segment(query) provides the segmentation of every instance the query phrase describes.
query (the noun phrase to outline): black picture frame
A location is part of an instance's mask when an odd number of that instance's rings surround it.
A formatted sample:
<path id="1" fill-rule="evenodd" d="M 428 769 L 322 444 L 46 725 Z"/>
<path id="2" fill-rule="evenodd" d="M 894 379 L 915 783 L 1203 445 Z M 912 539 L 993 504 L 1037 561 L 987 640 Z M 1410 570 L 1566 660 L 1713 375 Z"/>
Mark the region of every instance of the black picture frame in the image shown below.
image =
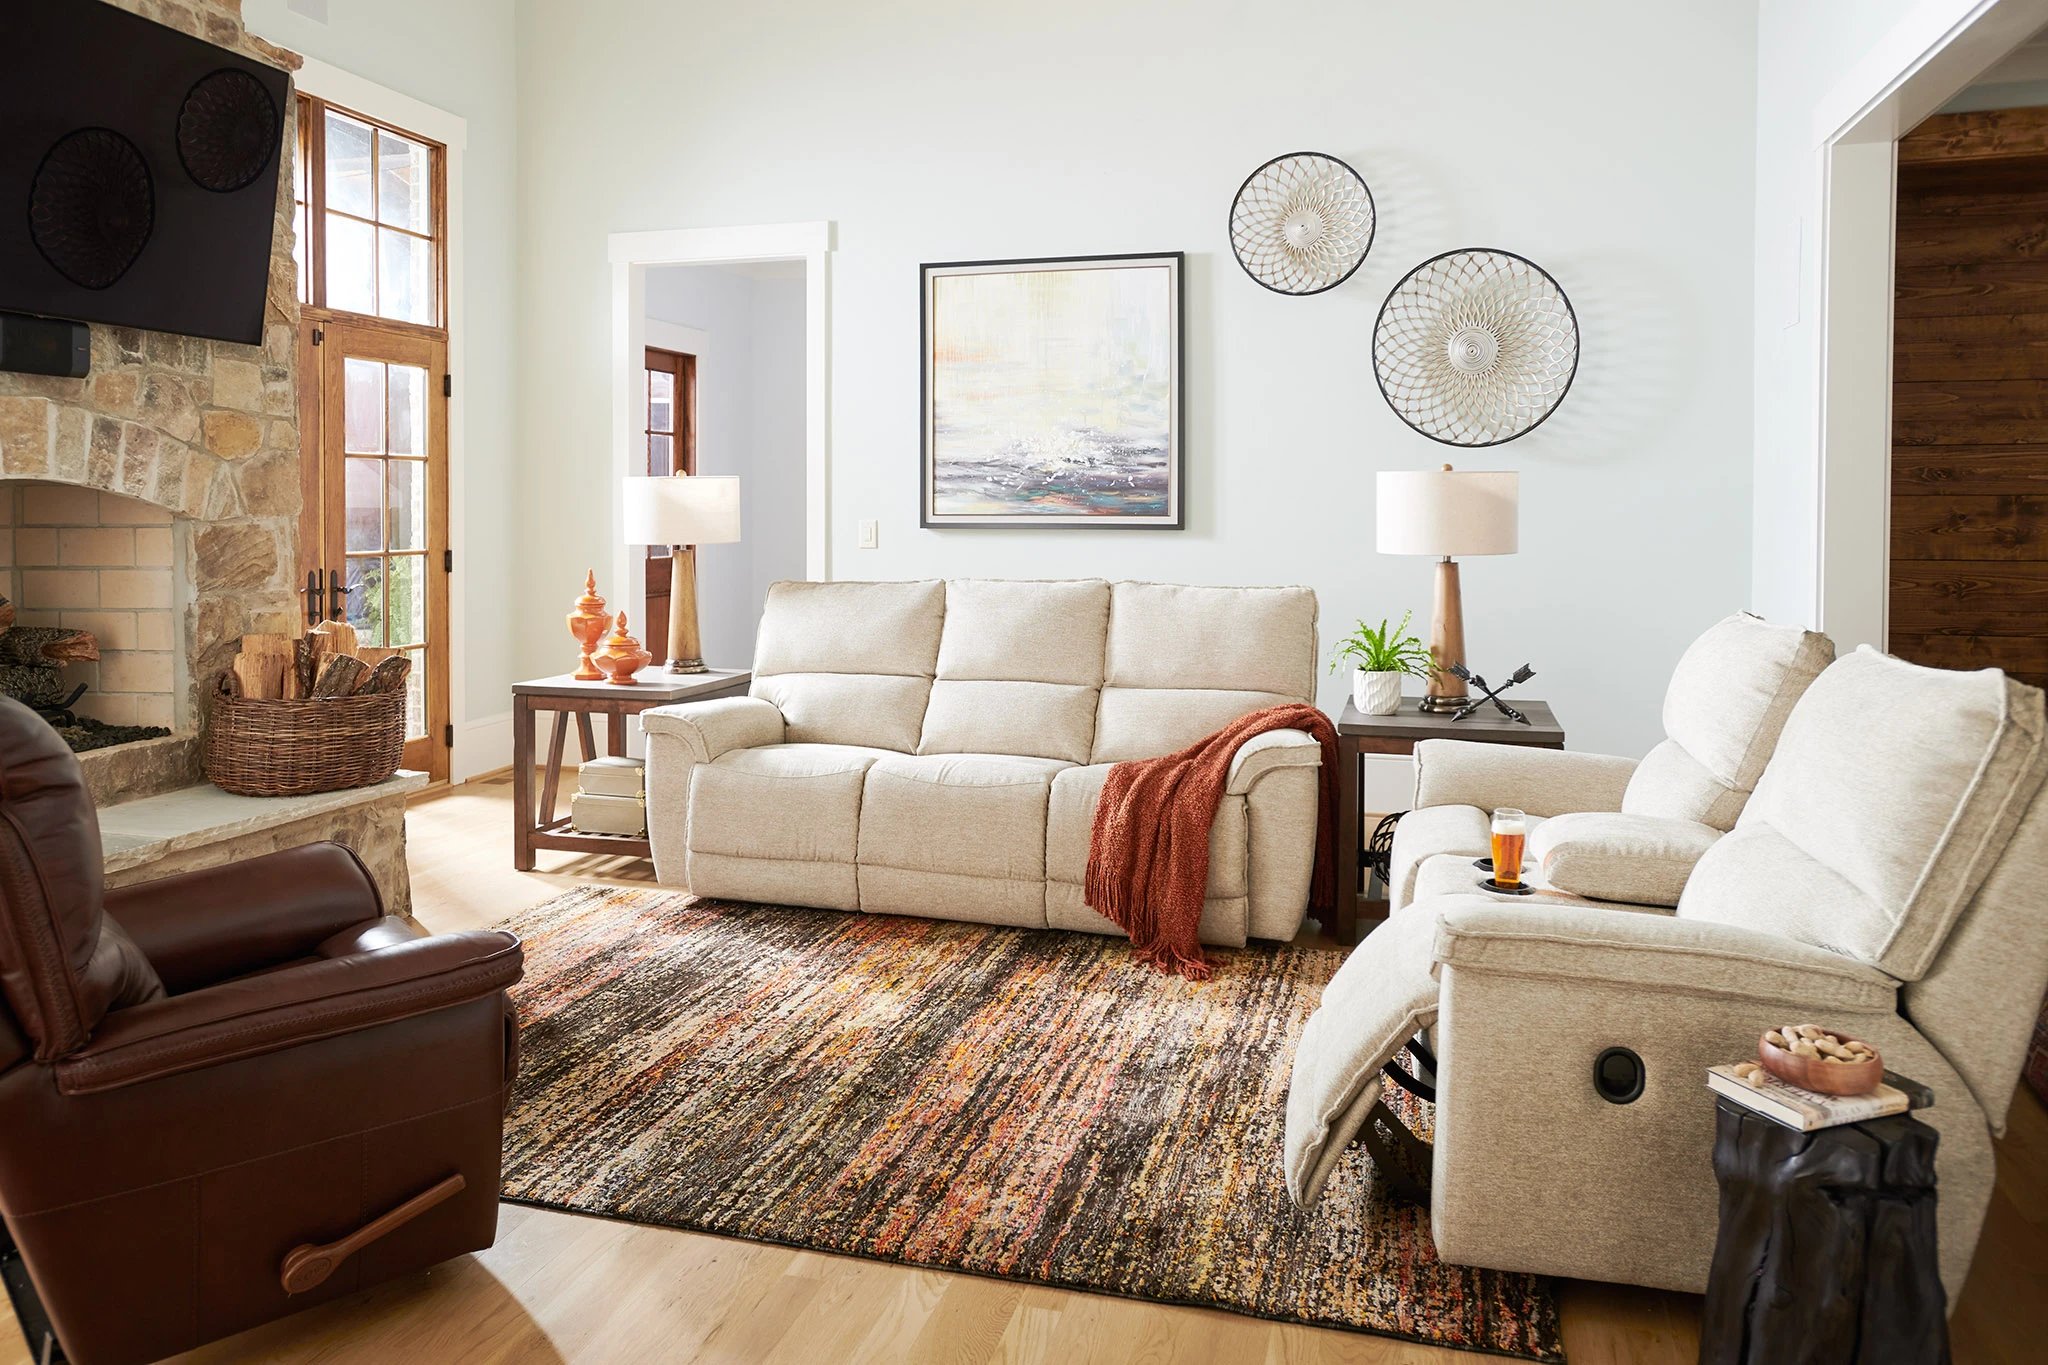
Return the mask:
<path id="1" fill-rule="evenodd" d="M 1186 527 L 1185 255 L 1182 251 L 932 262 L 919 264 L 920 358 L 920 395 L 919 526 L 926 529 L 1063 529 L 1180 530 Z M 943 513 L 935 510 L 934 329 L 934 280 L 948 275 L 1021 273 L 1040 271 L 1113 269 L 1126 264 L 1135 269 L 1166 268 L 1170 309 L 1171 398 L 1166 458 L 1168 483 L 1165 509 L 1158 514 L 1031 512 L 987 513 Z"/>

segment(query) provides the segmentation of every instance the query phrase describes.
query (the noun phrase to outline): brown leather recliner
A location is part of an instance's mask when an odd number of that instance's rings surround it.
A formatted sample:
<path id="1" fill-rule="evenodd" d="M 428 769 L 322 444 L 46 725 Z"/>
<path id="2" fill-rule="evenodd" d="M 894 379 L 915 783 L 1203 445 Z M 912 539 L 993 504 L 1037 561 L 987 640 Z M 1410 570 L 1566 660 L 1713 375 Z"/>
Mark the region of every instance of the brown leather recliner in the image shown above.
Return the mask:
<path id="1" fill-rule="evenodd" d="M 0 699 L 0 1210 L 64 1350 L 78 1365 L 118 1365 L 155 1359 L 493 1243 L 496 1230 L 503 1114 L 517 1062 L 517 1025 L 505 992 L 522 974 L 521 946 L 509 933 L 482 931 L 428 937 L 412 920 L 384 916 L 376 887 L 351 851 L 324 843 L 104 893 L 99 828 L 76 761 L 50 726 L 21 704 Z"/>

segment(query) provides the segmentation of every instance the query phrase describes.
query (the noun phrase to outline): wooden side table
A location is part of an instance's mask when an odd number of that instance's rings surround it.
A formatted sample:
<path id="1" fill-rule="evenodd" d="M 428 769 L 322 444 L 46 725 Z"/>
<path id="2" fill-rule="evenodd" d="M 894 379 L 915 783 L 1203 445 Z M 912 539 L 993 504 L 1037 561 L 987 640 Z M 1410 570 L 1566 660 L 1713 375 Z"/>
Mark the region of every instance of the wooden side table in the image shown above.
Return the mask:
<path id="1" fill-rule="evenodd" d="M 1364 755 L 1412 755 L 1417 743 L 1430 739 L 1451 739 L 1562 750 L 1566 736 L 1547 702 L 1510 698 L 1510 702 L 1530 720 L 1527 726 L 1508 720 L 1489 704 L 1463 721 L 1453 721 L 1448 714 L 1422 713 L 1419 698 L 1405 697 L 1397 714 L 1366 717 L 1347 699 L 1337 726 L 1340 767 L 1338 786 L 1338 849 L 1336 923 L 1326 927 L 1340 944 L 1355 943 L 1358 935 L 1358 903 L 1365 853 L 1361 806 Z"/>
<path id="2" fill-rule="evenodd" d="M 656 706 L 745 694 L 752 676 L 749 671 L 715 670 L 693 675 L 671 675 L 651 666 L 631 685 L 581 681 L 568 674 L 516 683 L 513 687 L 514 867 L 522 872 L 534 869 L 537 848 L 649 858 L 652 850 L 647 838 L 581 833 L 569 829 L 569 817 L 555 815 L 569 718 L 574 715 L 583 759 L 597 757 L 591 716 L 602 713 L 607 717 L 607 754 L 626 754 L 627 717 Z M 535 712 L 548 711 L 555 715 L 538 802 L 534 794 Z"/>

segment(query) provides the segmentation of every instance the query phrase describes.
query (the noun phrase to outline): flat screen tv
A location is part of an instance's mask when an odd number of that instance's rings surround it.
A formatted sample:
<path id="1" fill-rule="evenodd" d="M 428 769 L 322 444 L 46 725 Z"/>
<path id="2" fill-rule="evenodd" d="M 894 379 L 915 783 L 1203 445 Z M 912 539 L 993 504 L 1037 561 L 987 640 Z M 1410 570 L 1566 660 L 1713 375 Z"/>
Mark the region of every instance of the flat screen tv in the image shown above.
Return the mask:
<path id="1" fill-rule="evenodd" d="M 0 0 L 0 205 L 0 309 L 248 343 L 261 341 L 289 82 L 286 72 L 93 0 Z"/>

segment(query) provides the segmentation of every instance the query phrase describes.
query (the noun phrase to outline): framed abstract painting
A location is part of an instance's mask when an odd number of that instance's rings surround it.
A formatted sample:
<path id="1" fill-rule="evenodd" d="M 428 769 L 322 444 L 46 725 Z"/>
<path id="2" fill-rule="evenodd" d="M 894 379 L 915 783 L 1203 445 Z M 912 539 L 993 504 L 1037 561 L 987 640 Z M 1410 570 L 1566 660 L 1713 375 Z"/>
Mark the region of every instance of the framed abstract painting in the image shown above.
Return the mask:
<path id="1" fill-rule="evenodd" d="M 1107 527 L 1180 529 L 1183 525 L 1183 254 L 1155 254 L 925 264 L 920 267 L 922 376 L 921 526 L 928 527 Z"/>

